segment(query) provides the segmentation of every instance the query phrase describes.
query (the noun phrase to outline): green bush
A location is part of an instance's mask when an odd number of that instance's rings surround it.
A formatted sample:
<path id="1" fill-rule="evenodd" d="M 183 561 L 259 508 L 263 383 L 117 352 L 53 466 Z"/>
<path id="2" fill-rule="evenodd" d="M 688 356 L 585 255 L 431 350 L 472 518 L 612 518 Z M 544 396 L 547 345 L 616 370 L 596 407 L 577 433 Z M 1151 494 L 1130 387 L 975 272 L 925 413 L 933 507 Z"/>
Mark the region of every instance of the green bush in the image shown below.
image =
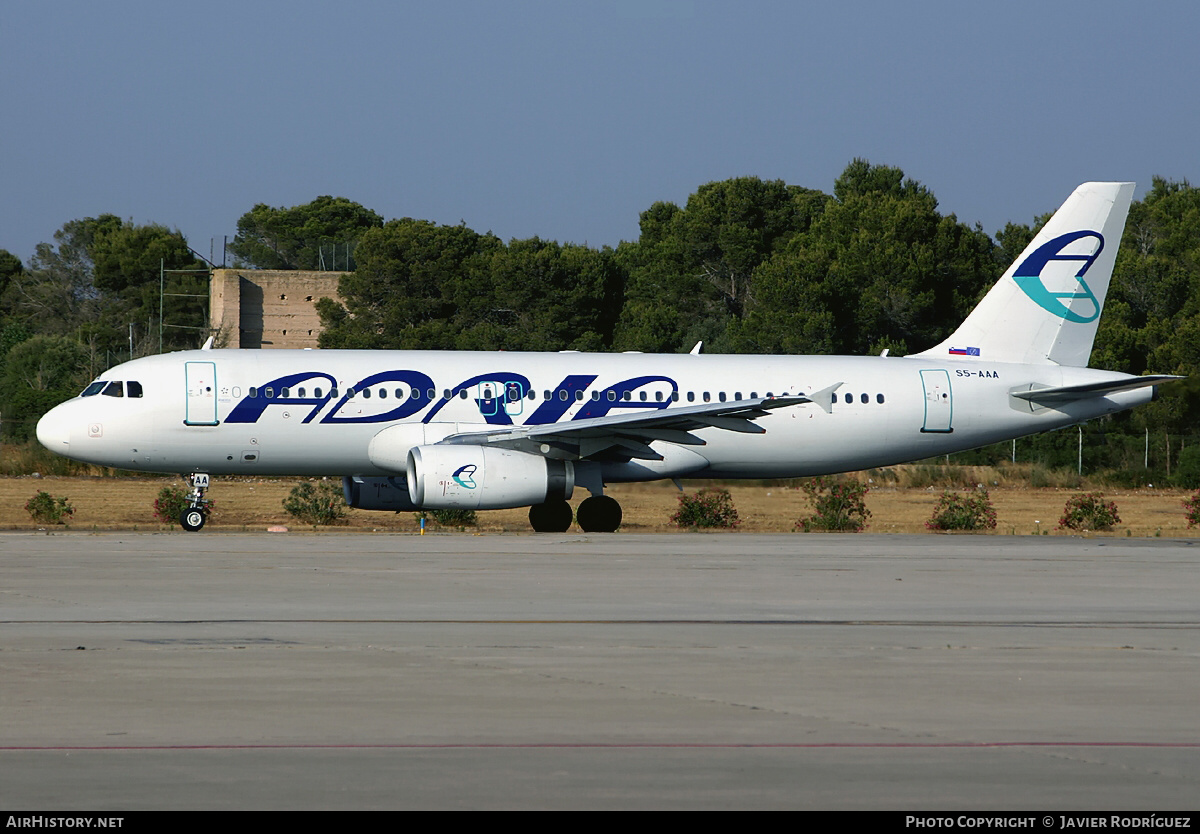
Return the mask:
<path id="1" fill-rule="evenodd" d="M 926 527 L 931 530 L 969 530 L 992 529 L 996 527 L 996 513 L 986 489 L 980 488 L 966 495 L 947 490 L 943 492 L 931 518 L 926 523 Z"/>
<path id="2" fill-rule="evenodd" d="M 427 511 L 429 515 L 437 525 L 445 527 L 462 527 L 473 526 L 477 524 L 477 514 L 475 510 L 454 508 L 452 509 L 435 509 Z"/>
<path id="3" fill-rule="evenodd" d="M 25 504 L 25 509 L 36 522 L 48 524 L 64 524 L 69 521 L 74 512 L 73 506 L 69 504 L 66 497 L 57 498 L 44 491 L 39 491 Z"/>
<path id="4" fill-rule="evenodd" d="M 864 497 L 869 490 L 866 485 L 851 479 L 846 480 L 818 477 L 806 482 L 803 487 L 814 510 L 813 515 L 798 522 L 795 528 L 807 532 L 819 531 L 842 532 L 858 532 L 866 527 L 866 521 L 872 513 L 865 507 Z"/>
<path id="5" fill-rule="evenodd" d="M 1164 470 L 1142 468 L 1138 468 L 1107 470 L 1092 479 L 1093 483 L 1098 482 L 1102 485 L 1117 489 L 1140 489 L 1152 484 L 1162 485 L 1169 482 Z"/>
<path id="6" fill-rule="evenodd" d="M 671 522 L 680 528 L 723 528 L 728 529 L 736 527 L 740 522 L 730 494 L 728 490 L 717 488 L 705 488 L 694 494 L 680 494 L 678 510 L 671 517 Z"/>
<path id="7" fill-rule="evenodd" d="M 1170 479 L 1175 485 L 1187 489 L 1195 489 L 1200 488 L 1200 446 L 1193 445 L 1186 447 L 1180 451 L 1175 469 Z"/>
<path id="8" fill-rule="evenodd" d="M 182 514 L 190 505 L 189 492 L 178 486 L 165 486 L 159 492 L 153 504 L 155 518 L 164 523 L 171 524 L 178 522 Z M 203 504 L 208 515 L 212 516 L 213 502 L 206 499 Z"/>
<path id="9" fill-rule="evenodd" d="M 283 500 L 283 508 L 292 516 L 307 524 L 320 525 L 331 525 L 345 522 L 346 507 L 340 482 L 324 480 L 315 485 L 311 482 L 304 482 L 293 488 L 288 497 Z"/>
<path id="10" fill-rule="evenodd" d="M 1086 493 L 1073 496 L 1068 500 L 1064 508 L 1064 513 L 1059 522 L 1059 529 L 1102 531 L 1111 530 L 1114 525 L 1120 523 L 1120 519 L 1115 502 L 1105 502 L 1101 493 Z"/>

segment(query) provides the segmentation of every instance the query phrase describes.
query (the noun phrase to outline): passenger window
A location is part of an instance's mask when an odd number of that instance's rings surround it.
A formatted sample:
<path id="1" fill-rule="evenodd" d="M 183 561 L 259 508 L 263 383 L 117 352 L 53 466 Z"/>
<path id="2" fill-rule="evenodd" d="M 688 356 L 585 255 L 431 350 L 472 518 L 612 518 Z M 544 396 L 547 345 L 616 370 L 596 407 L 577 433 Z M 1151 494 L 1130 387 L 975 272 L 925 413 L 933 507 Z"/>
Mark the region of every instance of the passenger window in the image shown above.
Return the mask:
<path id="1" fill-rule="evenodd" d="M 468 398 L 468 391 L 465 389 L 461 389 L 459 392 L 459 397 L 464 400 Z"/>
<path id="2" fill-rule="evenodd" d="M 270 399 L 274 397 L 274 390 L 271 386 L 264 389 L 264 398 Z"/>
<path id="3" fill-rule="evenodd" d="M 735 400 L 741 400 L 742 398 L 741 392 L 735 392 L 734 397 Z"/>
<path id="4" fill-rule="evenodd" d="M 364 399 L 369 399 L 371 396 L 371 389 L 365 388 L 361 392 Z"/>
<path id="5" fill-rule="evenodd" d="M 711 401 L 711 397 L 710 392 L 705 391 L 704 393 L 703 391 L 703 401 L 705 402 L 709 402 Z"/>
<path id="6" fill-rule="evenodd" d="M 584 392 L 581 390 L 577 390 L 575 393 L 575 401 L 582 401 L 584 398 Z"/>
<path id="7" fill-rule="evenodd" d="M 865 404 L 869 403 L 869 395 L 863 392 L 860 397 L 861 403 Z"/>
<path id="8" fill-rule="evenodd" d="M 658 402 L 662 402 L 663 400 L 663 395 L 661 391 L 657 391 L 655 394 L 656 401 Z"/>
<path id="9" fill-rule="evenodd" d="M 758 397 L 757 391 L 756 393 L 752 391 L 750 394 L 750 398 L 753 399 L 757 399 Z"/>
<path id="10" fill-rule="evenodd" d="M 882 393 L 878 393 L 876 397 L 877 401 L 879 404 L 883 404 L 885 401 L 884 395 Z"/>
<path id="11" fill-rule="evenodd" d="M 720 391 L 722 392 L 719 392 L 719 401 L 721 402 L 725 402 L 726 400 L 726 394 L 724 391 Z"/>
<path id="12" fill-rule="evenodd" d="M 281 389 L 280 394 L 281 398 L 289 398 L 290 394 L 290 389 L 286 387 Z"/>
<path id="13" fill-rule="evenodd" d="M 643 392 L 640 392 L 640 400 L 644 402 L 647 401 L 647 394 L 645 391 L 641 391 Z"/>
<path id="14" fill-rule="evenodd" d="M 671 394 L 671 399 L 674 403 L 679 401 L 679 394 L 678 390 L 673 390 Z"/>
<path id="15" fill-rule="evenodd" d="M 566 401 L 568 398 L 568 392 L 564 389 L 559 389 L 559 397 L 560 401 Z"/>
<path id="16" fill-rule="evenodd" d="M 248 394 L 249 398 L 257 398 L 258 394 L 258 389 L 255 387 L 249 387 Z"/>
<path id="17" fill-rule="evenodd" d="M 591 394 L 591 399 L 594 401 L 600 401 L 600 392 L 594 390 Z"/>
<path id="18" fill-rule="evenodd" d="M 143 395 L 143 390 L 140 382 L 134 381 L 127 381 L 127 395 L 132 398 L 141 398 Z"/>
<path id="19" fill-rule="evenodd" d="M 632 401 L 632 391 L 624 391 L 621 398 L 625 401 Z"/>
<path id="20" fill-rule="evenodd" d="M 687 394 L 687 402 L 695 402 L 695 392 L 689 391 Z"/>
<path id="21" fill-rule="evenodd" d="M 322 394 L 322 389 L 319 387 L 315 388 L 314 389 L 314 397 L 319 398 L 321 398 Z"/>
<path id="22" fill-rule="evenodd" d="M 337 398 L 339 393 L 336 386 L 331 388 L 329 397 L 333 398 Z"/>
<path id="23" fill-rule="evenodd" d="M 306 388 L 301 387 L 297 389 L 297 394 L 299 398 L 306 398 Z"/>
<path id="24" fill-rule="evenodd" d="M 611 402 L 616 400 L 616 392 L 610 389 L 607 393 L 607 399 Z"/>

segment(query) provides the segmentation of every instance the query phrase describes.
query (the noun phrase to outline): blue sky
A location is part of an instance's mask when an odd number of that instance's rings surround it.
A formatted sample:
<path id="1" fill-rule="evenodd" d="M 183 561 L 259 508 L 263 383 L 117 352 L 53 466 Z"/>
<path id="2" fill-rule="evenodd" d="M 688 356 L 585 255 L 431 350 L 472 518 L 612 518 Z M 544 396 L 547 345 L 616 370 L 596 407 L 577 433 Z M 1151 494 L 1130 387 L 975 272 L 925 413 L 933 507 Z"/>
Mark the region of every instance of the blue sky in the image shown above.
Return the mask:
<path id="1" fill-rule="evenodd" d="M 599 246 L 636 238 L 638 214 L 660 199 L 682 203 L 702 183 L 747 174 L 827 191 L 854 157 L 899 167 L 935 192 L 943 210 L 993 233 L 1009 220 L 1025 222 L 1057 206 L 1079 182 L 1095 179 L 1136 179 L 1140 198 L 1153 175 L 1200 182 L 1200 5 L 1193 2 L 852 2 L 830 3 L 651 0 L 579 3 L 527 2 L 99 2 L 4 0 L 0 4 L 0 174 L 0 246 L 26 259 L 66 221 L 105 212 L 179 229 L 205 255 L 256 202 L 289 207 L 325 194 L 351 198 L 389 218 L 409 216 L 492 231 L 504 239 L 536 236 Z"/>

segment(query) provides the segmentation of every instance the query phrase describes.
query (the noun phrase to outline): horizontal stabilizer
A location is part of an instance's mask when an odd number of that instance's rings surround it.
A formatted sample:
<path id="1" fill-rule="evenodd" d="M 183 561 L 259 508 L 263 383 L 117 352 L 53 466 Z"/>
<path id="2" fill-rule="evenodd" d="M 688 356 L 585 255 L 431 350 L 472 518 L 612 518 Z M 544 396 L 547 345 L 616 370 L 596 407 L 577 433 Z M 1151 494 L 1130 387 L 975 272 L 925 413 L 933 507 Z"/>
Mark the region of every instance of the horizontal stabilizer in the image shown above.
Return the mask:
<path id="1" fill-rule="evenodd" d="M 1058 404 L 1093 397 L 1105 396 L 1109 394 L 1156 385 L 1183 378 L 1179 376 L 1169 375 L 1149 375 L 1066 386 L 1035 388 L 1025 391 L 1010 392 L 1012 397 L 1044 405 Z"/>

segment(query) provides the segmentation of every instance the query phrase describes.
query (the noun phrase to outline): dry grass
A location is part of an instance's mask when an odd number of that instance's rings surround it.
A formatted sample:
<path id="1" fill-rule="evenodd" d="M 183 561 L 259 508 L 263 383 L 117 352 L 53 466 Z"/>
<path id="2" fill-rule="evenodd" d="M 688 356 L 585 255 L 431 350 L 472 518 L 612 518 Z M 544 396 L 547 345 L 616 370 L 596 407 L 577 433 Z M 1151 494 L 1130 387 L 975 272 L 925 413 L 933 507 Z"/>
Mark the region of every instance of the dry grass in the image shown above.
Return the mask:
<path id="1" fill-rule="evenodd" d="M 179 478 L 45 477 L 0 477 L 0 530 L 39 530 L 24 509 L 24 503 L 39 490 L 69 498 L 76 511 L 69 530 L 179 530 L 178 526 L 162 524 L 153 518 L 152 504 L 160 488 L 167 484 L 183 485 Z M 281 508 L 296 479 L 216 479 L 209 493 L 217 508 L 209 526 L 216 530 L 262 530 L 273 524 L 284 524 L 293 529 L 309 529 L 291 519 Z M 1055 530 L 1065 502 L 1077 489 L 993 486 L 988 484 L 999 522 L 993 535 L 1070 534 Z M 1188 492 L 1149 488 L 1137 490 L 1103 490 L 1116 503 L 1123 522 L 1109 535 L 1191 537 L 1181 504 Z M 890 478 L 883 485 L 875 481 L 865 500 L 872 513 L 867 533 L 929 534 L 924 527 L 941 493 L 942 487 L 900 487 Z M 782 486 L 728 485 L 742 522 L 737 530 L 748 532 L 791 532 L 798 518 L 811 513 L 802 490 L 792 483 Z M 623 504 L 626 532 L 673 532 L 668 519 L 677 507 L 677 490 L 668 483 L 611 486 L 609 493 Z M 418 527 L 413 513 L 390 513 L 349 510 L 349 524 L 327 530 L 414 532 Z M 479 512 L 479 532 L 529 532 L 525 509 Z M 575 504 L 587 494 L 577 489 Z M 700 485 L 684 484 L 690 493 Z"/>

